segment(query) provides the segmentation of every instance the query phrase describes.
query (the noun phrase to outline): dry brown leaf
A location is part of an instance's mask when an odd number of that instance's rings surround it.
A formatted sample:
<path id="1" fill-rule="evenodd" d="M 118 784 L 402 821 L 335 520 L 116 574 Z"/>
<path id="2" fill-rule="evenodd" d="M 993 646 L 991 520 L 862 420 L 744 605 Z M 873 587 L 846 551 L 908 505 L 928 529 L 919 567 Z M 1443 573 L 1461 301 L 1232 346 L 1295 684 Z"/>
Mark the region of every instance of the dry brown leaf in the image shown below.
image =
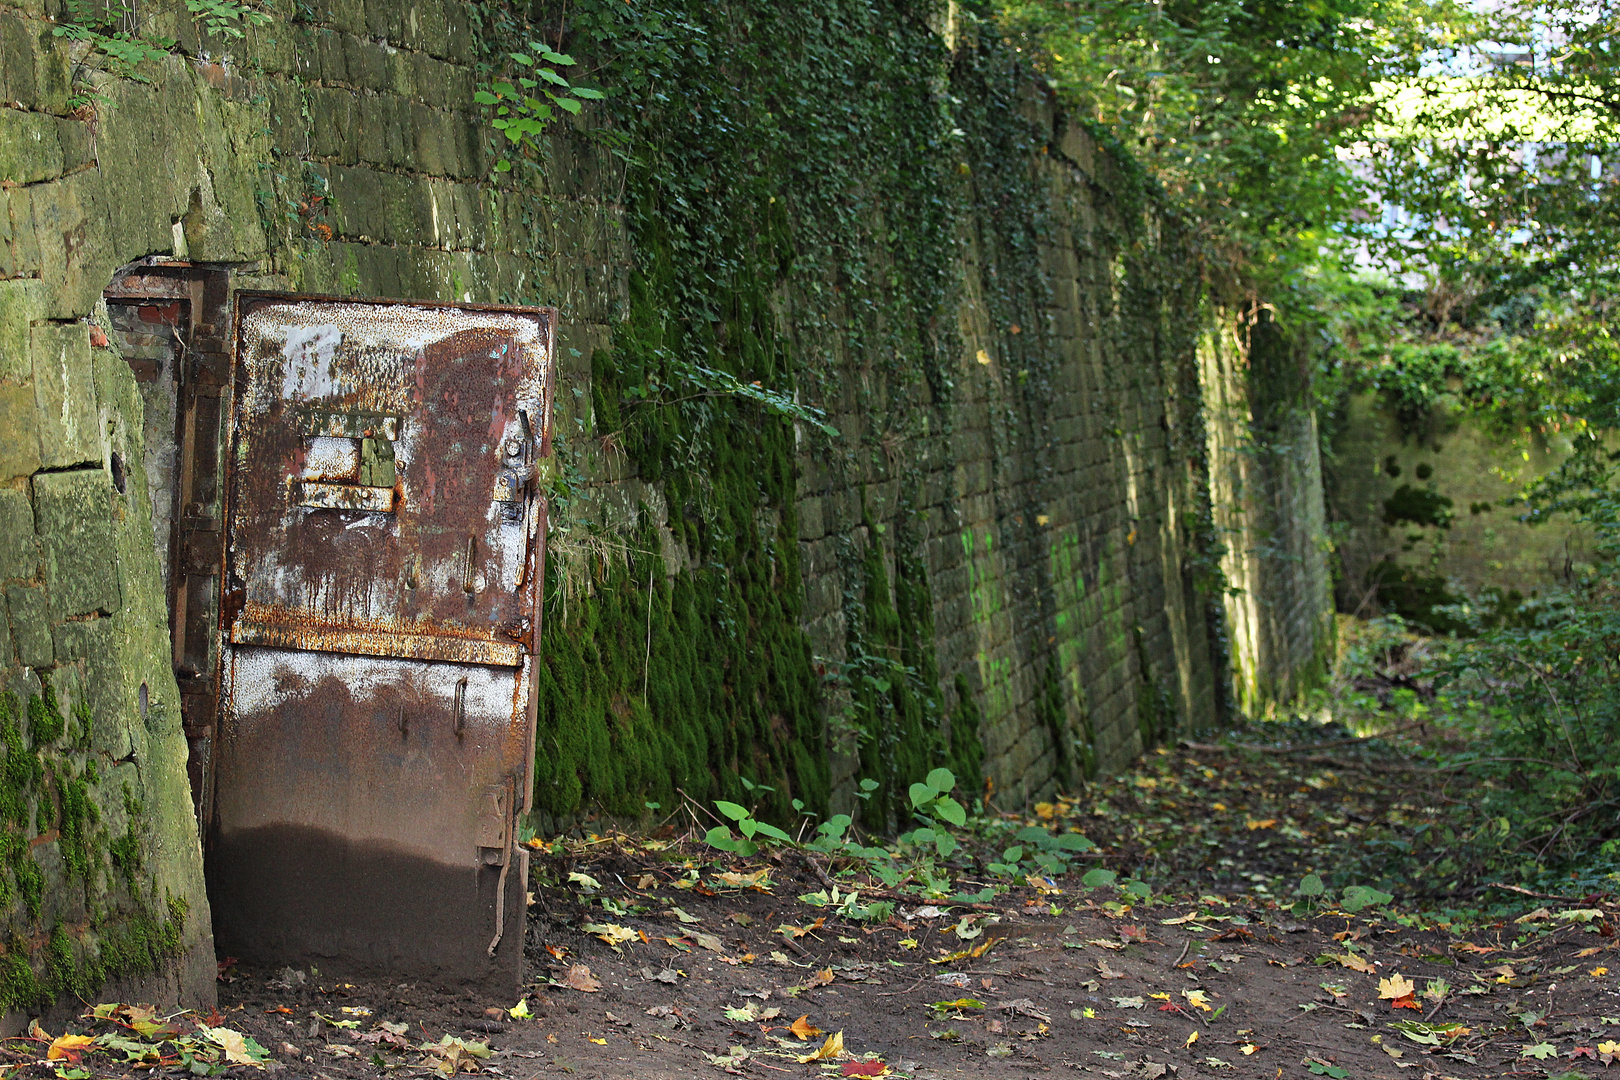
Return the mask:
<path id="1" fill-rule="evenodd" d="M 566 985 L 578 991 L 589 993 L 599 992 L 601 986 L 600 982 L 594 978 L 588 966 L 581 964 L 576 964 L 569 967 L 564 978 Z"/>
<path id="2" fill-rule="evenodd" d="M 1376 969 L 1372 964 L 1363 958 L 1353 953 L 1346 953 L 1338 956 L 1338 960 L 1344 967 L 1364 973 L 1374 973 Z"/>
<path id="3" fill-rule="evenodd" d="M 808 986 L 816 987 L 828 985 L 834 981 L 834 973 L 830 967 L 816 972 L 806 981 Z"/>

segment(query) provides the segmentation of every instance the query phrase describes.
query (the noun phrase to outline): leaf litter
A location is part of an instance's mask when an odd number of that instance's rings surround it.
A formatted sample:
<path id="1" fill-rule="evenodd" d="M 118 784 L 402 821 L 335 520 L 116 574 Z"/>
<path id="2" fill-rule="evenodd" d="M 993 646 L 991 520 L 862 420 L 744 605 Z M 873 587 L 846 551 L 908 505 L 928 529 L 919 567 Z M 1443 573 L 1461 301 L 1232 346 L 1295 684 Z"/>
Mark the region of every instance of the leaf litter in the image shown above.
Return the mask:
<path id="1" fill-rule="evenodd" d="M 1427 912 L 1373 886 L 1364 905 L 1348 887 L 1368 861 L 1357 851 L 1424 823 L 1424 802 L 1403 774 L 1344 767 L 1405 761 L 1385 747 L 1269 756 L 1215 743 L 1148 754 L 1134 771 L 1020 815 L 980 818 L 955 855 L 934 862 L 952 877 L 943 887 L 879 880 L 861 862 L 819 858 L 814 869 L 788 848 L 744 858 L 678 835 L 608 834 L 550 841 L 537 851 L 529 932 L 529 981 L 519 1004 L 429 985 L 355 981 L 236 965 L 220 987 L 223 1019 L 111 1006 L 63 1030 L 6 1041 L 10 1062 L 38 1061 L 47 1074 L 94 1066 L 252 1075 L 276 1065 L 280 1077 L 374 1080 L 380 1070 L 412 1075 L 533 1075 L 535 1067 L 607 1078 L 801 1074 L 899 1076 L 1077 1068 L 1089 1076 L 1128 1077 L 1214 1074 L 1368 1076 L 1405 1072 L 1463 1079 L 1534 1069 L 1558 1076 L 1620 1057 L 1620 1009 L 1611 1005 L 1620 910 L 1612 896 L 1532 897 L 1509 915 Z M 1020 829 L 1060 836 L 1079 829 L 1098 847 L 1064 871 L 997 879 L 983 869 Z M 266 1056 L 257 1064 L 238 1061 L 201 1029 L 231 1029 Z"/>

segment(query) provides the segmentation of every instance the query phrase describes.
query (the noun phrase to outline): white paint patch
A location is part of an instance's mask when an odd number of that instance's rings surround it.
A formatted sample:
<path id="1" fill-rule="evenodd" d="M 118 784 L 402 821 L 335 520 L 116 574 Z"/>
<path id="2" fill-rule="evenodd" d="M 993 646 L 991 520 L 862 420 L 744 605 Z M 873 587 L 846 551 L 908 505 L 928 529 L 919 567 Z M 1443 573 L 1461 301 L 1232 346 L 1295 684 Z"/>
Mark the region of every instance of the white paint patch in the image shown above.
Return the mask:
<path id="1" fill-rule="evenodd" d="M 517 715 L 517 671 L 469 665 L 264 648 L 237 648 L 232 650 L 231 712 L 239 724 L 283 708 L 296 707 L 323 679 L 337 679 L 355 700 L 369 697 L 385 687 L 398 687 L 428 703 L 448 711 L 453 710 L 458 681 L 467 679 L 463 704 L 467 726 L 500 729 L 509 726 Z"/>
<path id="2" fill-rule="evenodd" d="M 344 392 L 338 385 L 339 371 L 333 362 L 336 351 L 343 340 L 343 332 L 336 326 L 318 324 L 311 326 L 295 326 L 288 329 L 282 348 L 283 366 L 281 396 L 287 400 L 305 400 L 330 396 Z"/>
<path id="3" fill-rule="evenodd" d="M 358 476 L 360 460 L 360 440 L 348 438 L 316 437 L 307 440 L 302 479 L 308 480 L 355 483 Z"/>

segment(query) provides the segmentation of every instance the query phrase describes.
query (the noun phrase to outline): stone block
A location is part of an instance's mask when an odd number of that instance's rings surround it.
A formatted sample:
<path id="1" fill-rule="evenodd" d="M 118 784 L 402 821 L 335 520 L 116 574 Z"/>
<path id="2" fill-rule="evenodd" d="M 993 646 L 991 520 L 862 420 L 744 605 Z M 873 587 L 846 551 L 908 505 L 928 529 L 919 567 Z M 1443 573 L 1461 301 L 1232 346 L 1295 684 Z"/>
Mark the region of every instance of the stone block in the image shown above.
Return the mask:
<path id="1" fill-rule="evenodd" d="M 87 323 L 44 323 L 31 328 L 30 337 L 35 405 L 38 412 L 38 439 L 41 465 L 46 468 L 61 468 L 102 460 L 99 415 L 95 396 Z"/>
<path id="2" fill-rule="evenodd" d="M 26 107 L 34 102 L 37 82 L 34 57 L 35 41 L 24 20 L 13 15 L 0 16 L 0 91 L 6 100 L 20 102 Z"/>
<path id="3" fill-rule="evenodd" d="M 37 530 L 42 548 L 53 617 L 58 620 L 94 612 L 110 614 L 119 610 L 120 600 L 110 503 L 114 493 L 109 476 L 99 467 L 36 475 L 33 481 Z"/>
<path id="4" fill-rule="evenodd" d="M 0 482 L 32 474 L 40 465 L 38 418 L 33 387 L 0 382 L 0 432 L 4 433 L 0 440 Z"/>
<path id="5" fill-rule="evenodd" d="M 36 539 L 33 509 L 25 493 L 14 489 L 0 489 L 0 580 L 19 579 L 32 579 L 37 575 L 39 567 L 39 551 Z"/>
<path id="6" fill-rule="evenodd" d="M 64 166 L 62 148 L 57 133 L 58 120 L 49 114 L 25 112 L 7 109 L 0 116 L 0 184 L 29 184 L 61 176 Z"/>
<path id="7" fill-rule="evenodd" d="M 358 37 L 344 36 L 343 41 L 343 53 L 350 83 L 363 89 L 386 90 L 389 79 L 389 65 L 386 47 Z M 354 132 L 350 136 L 362 133 Z"/>
<path id="8" fill-rule="evenodd" d="M 114 637 L 118 618 L 100 618 L 58 624 L 53 630 L 57 664 L 82 663 L 84 674 L 84 700 L 89 705 L 93 718 L 93 746 L 116 761 L 128 754 L 130 746 L 130 724 L 135 704 L 125 700 L 125 686 Z"/>
<path id="9" fill-rule="evenodd" d="M 44 590 L 38 586 L 18 584 L 5 589 L 11 636 L 16 645 L 19 659 L 23 666 L 38 669 L 50 667 L 54 659 L 54 646 L 50 624 L 49 606 Z"/>

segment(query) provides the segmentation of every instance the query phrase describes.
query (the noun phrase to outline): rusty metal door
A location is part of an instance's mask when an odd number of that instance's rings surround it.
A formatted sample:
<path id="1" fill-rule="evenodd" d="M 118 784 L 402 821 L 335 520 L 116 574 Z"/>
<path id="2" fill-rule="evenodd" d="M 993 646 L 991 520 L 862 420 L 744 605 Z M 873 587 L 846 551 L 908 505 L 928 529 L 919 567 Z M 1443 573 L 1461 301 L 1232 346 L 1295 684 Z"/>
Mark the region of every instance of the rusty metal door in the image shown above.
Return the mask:
<path id="1" fill-rule="evenodd" d="M 226 579 L 221 612 L 222 664 L 208 865 L 220 953 L 272 964 L 316 963 L 325 972 L 387 972 L 511 990 L 521 978 L 527 860 L 513 832 L 530 796 L 534 739 L 534 656 L 540 632 L 546 503 L 533 478 L 549 452 L 555 310 L 414 305 L 243 294 L 238 298 L 236 384 L 228 464 Z"/>

